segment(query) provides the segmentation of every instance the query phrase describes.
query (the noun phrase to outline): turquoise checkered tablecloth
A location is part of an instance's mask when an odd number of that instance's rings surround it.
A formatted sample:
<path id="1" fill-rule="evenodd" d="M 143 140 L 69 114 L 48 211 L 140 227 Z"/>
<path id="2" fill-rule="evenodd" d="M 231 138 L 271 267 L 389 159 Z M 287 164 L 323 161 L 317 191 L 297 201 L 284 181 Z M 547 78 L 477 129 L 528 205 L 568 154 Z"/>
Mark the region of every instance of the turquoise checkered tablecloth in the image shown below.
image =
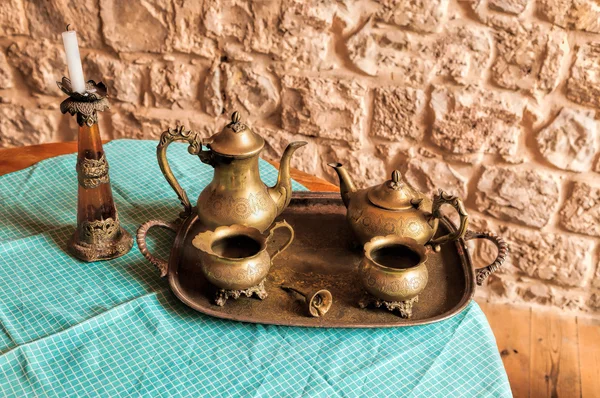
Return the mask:
<path id="1" fill-rule="evenodd" d="M 166 283 L 134 247 L 128 255 L 108 262 L 82 263 L 68 256 L 63 250 L 76 222 L 76 155 L 67 155 L 41 162 L 25 170 L 0 177 L 0 396 L 102 396 L 106 397 L 209 396 L 319 396 L 323 397 L 346 396 L 441 396 L 511 396 L 508 381 L 488 323 L 476 303 L 471 303 L 463 312 L 446 321 L 421 327 L 370 330 L 293 328 L 240 323 L 212 318 L 188 309 L 171 294 Z M 178 199 L 160 173 L 155 156 L 156 141 L 117 140 L 105 146 L 111 169 L 112 186 L 123 226 L 133 234 L 138 225 L 152 218 L 174 219 L 181 209 Z M 210 179 L 213 170 L 188 154 L 184 144 L 171 145 L 169 155 L 174 173 L 193 199 Z M 150 240 L 151 251 L 165 257 L 173 234 L 154 230 Z M 276 169 L 261 160 L 261 174 L 267 185 L 276 182 Z"/>

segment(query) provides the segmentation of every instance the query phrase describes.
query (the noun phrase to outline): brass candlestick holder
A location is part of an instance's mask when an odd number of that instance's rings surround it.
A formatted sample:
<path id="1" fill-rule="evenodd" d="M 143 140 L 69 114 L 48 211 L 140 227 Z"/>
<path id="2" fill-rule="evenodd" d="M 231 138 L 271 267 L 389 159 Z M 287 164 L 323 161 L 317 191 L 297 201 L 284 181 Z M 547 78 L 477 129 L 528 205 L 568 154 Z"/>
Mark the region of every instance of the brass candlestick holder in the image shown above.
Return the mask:
<path id="1" fill-rule="evenodd" d="M 78 154 L 76 167 L 78 178 L 77 228 L 68 246 L 71 253 L 79 259 L 87 262 L 112 259 L 126 254 L 131 248 L 133 244 L 133 238 L 120 225 L 117 211 L 113 198 L 109 175 L 109 169 L 103 148 L 98 123 L 98 112 L 108 109 L 107 90 L 102 82 L 96 83 L 91 80 L 86 83 L 86 89 L 84 93 L 80 93 L 73 91 L 69 78 L 63 77 L 62 82 L 57 82 L 60 89 L 70 97 L 62 102 L 60 108 L 62 113 L 69 113 L 76 116 L 79 127 L 78 136 Z"/>

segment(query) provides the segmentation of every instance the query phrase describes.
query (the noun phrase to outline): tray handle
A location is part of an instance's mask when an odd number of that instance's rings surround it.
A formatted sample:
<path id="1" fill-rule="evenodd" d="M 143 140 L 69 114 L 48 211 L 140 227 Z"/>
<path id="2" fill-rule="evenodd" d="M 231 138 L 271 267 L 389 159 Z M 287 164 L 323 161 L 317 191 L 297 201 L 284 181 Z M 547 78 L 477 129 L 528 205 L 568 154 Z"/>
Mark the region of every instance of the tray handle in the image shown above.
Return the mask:
<path id="1" fill-rule="evenodd" d="M 159 270 L 161 278 L 167 276 L 168 266 L 168 262 L 152 255 L 148 250 L 146 240 L 147 232 L 153 227 L 157 226 L 169 229 L 175 232 L 177 231 L 177 226 L 173 223 L 166 222 L 161 220 L 151 220 L 141 225 L 137 230 L 136 239 L 138 244 L 138 248 L 142 255 Z"/>
<path id="2" fill-rule="evenodd" d="M 504 239 L 490 232 L 477 232 L 469 230 L 464 234 L 464 240 L 466 241 L 474 239 L 486 239 L 494 243 L 498 250 L 497 258 L 490 264 L 488 266 L 476 269 L 476 282 L 478 286 L 481 286 L 488 276 L 500 268 L 508 257 L 509 253 L 509 246 Z"/>

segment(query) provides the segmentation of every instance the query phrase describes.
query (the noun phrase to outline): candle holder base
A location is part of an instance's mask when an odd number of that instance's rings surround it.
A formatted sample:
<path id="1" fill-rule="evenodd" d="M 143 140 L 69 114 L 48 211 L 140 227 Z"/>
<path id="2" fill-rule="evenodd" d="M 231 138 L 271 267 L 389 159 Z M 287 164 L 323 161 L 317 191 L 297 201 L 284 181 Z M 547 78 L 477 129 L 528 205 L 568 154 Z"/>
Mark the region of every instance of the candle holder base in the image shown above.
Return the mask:
<path id="1" fill-rule="evenodd" d="M 80 239 L 79 231 L 75 231 L 68 245 L 69 251 L 77 258 L 83 261 L 90 262 L 117 258 L 129 252 L 133 245 L 133 240 L 131 236 L 127 231 L 120 227 L 118 231 L 115 235 L 113 239 L 104 242 L 90 243 L 85 242 Z"/>

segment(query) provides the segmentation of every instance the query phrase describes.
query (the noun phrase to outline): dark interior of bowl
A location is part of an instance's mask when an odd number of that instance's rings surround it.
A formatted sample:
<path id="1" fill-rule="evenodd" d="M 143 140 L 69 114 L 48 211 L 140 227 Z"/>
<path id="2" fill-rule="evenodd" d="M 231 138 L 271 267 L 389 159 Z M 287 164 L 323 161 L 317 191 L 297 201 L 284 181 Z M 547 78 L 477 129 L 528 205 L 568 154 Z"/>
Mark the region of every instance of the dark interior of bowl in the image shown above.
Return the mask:
<path id="1" fill-rule="evenodd" d="M 259 252 L 261 247 L 260 243 L 254 239 L 246 235 L 238 234 L 224 237 L 213 242 L 211 248 L 214 253 L 222 257 L 232 258 L 237 259 L 249 257 L 253 256 Z"/>
<path id="2" fill-rule="evenodd" d="M 394 269 L 408 269 L 418 265 L 421 261 L 420 255 L 409 247 L 401 244 L 390 244 L 371 251 L 371 257 L 377 264 Z"/>

